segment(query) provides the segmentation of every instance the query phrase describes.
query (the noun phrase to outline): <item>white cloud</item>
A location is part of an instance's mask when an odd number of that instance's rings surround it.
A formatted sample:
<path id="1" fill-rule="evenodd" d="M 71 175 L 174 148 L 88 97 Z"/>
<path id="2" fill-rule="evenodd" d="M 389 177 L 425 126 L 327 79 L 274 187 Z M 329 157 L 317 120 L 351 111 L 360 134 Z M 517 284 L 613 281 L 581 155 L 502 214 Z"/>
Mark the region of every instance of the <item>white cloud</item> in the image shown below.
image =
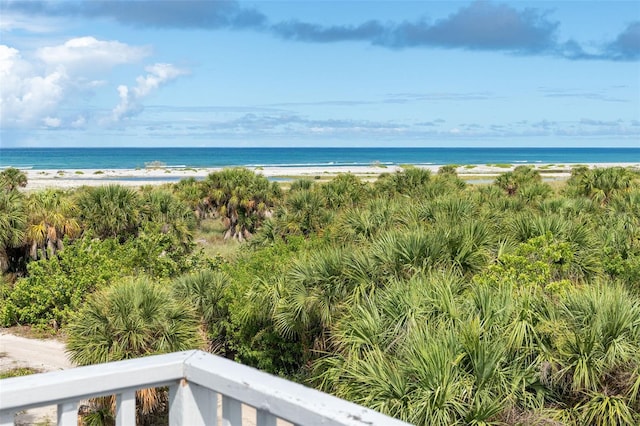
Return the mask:
<path id="1" fill-rule="evenodd" d="M 77 118 L 70 123 L 71 127 L 76 128 L 80 128 L 84 127 L 87 121 L 86 117 L 84 116 L 78 116 Z"/>
<path id="2" fill-rule="evenodd" d="M 105 78 L 113 67 L 118 65 L 137 62 L 150 53 L 150 48 L 132 46 L 116 41 L 102 41 L 92 37 L 73 38 L 60 45 L 44 47 L 23 54 L 18 49 L 5 45 L 0 45 L 0 125 L 8 127 L 26 127 L 33 126 L 62 127 L 66 124 L 76 128 L 85 126 L 86 120 L 84 112 L 70 113 L 68 117 L 58 117 L 61 107 L 72 106 L 77 99 L 87 99 L 95 89 L 106 84 Z M 173 78 L 176 71 L 171 68 L 163 68 L 161 64 L 158 69 L 152 69 L 150 75 L 139 82 L 139 93 L 133 99 L 143 97 L 166 80 Z"/>
<path id="3" fill-rule="evenodd" d="M 149 73 L 145 76 L 139 76 L 136 80 L 137 84 L 133 89 L 121 84 L 117 89 L 120 97 L 120 102 L 113 110 L 113 120 L 117 121 L 134 116 L 140 113 L 143 109 L 141 101 L 163 85 L 183 75 L 188 73 L 188 71 L 178 68 L 171 64 L 163 63 L 159 63 L 144 68 Z"/>
<path id="4" fill-rule="evenodd" d="M 43 122 L 47 127 L 56 128 L 60 127 L 61 123 L 61 119 L 47 116 L 43 120 Z"/>
<path id="5" fill-rule="evenodd" d="M 4 45 L 0 45 L 0 79 L 2 83 L 0 87 L 0 124 L 11 126 L 19 126 L 37 123 L 54 112 L 56 108 L 62 100 L 69 83 L 69 78 L 64 69 L 59 67 L 50 72 L 39 75 L 33 66 L 22 58 L 18 50 Z"/>
<path id="6" fill-rule="evenodd" d="M 106 41 L 98 40 L 93 37 L 89 36 L 71 39 L 61 45 L 41 48 L 36 51 L 36 56 L 45 63 L 49 65 L 63 65 L 67 69 L 88 71 L 89 70 L 102 70 L 122 64 L 138 62 L 151 53 L 149 47 L 132 46 L 116 41 Z"/>
<path id="7" fill-rule="evenodd" d="M 33 15 L 28 17 L 24 15 L 12 13 L 4 8 L 0 14 L 0 33 L 6 33 L 18 30 L 24 30 L 33 33 L 41 34 L 55 31 L 60 25 L 53 22 L 51 18 L 38 17 Z"/>

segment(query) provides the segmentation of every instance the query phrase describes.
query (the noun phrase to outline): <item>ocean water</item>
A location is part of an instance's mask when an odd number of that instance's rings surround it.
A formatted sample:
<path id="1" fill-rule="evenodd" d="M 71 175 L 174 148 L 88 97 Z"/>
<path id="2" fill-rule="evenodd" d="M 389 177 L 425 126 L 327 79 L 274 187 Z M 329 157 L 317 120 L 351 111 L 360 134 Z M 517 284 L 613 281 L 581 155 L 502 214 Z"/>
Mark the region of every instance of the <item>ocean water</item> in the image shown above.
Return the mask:
<path id="1" fill-rule="evenodd" d="M 13 167 L 28 169 L 127 169 L 144 168 L 146 163 L 158 161 L 169 167 L 190 167 L 271 166 L 286 167 L 364 165 L 378 164 L 389 165 L 412 164 L 418 165 L 433 164 L 493 164 L 497 163 L 520 164 L 551 163 L 595 163 L 640 162 L 640 148 L 31 148 L 27 149 L 0 149 L 0 168 Z"/>

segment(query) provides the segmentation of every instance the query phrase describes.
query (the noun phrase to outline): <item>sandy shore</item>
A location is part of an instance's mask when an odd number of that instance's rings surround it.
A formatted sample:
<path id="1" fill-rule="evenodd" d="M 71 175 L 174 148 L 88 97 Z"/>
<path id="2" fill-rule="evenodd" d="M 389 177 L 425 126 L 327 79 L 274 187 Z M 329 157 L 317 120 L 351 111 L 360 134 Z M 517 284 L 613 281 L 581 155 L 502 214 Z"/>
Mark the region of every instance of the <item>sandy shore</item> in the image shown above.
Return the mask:
<path id="1" fill-rule="evenodd" d="M 24 170 L 28 178 L 27 190 L 35 190 L 49 187 L 62 188 L 71 188 L 83 186 L 96 186 L 114 183 L 131 186 L 154 185 L 175 182 L 185 178 L 193 177 L 197 179 L 203 179 L 210 173 L 222 170 L 218 168 L 158 168 L 156 169 L 106 169 L 102 170 L 90 169 L 41 170 Z M 340 173 L 352 173 L 362 178 L 374 179 L 382 173 L 392 173 L 402 169 L 400 166 L 373 166 L 301 167 L 258 167 L 249 169 L 270 178 L 291 178 L 312 177 L 329 178 Z M 483 165 L 458 166 L 457 172 L 461 177 L 480 178 L 491 177 L 514 169 L 519 164 L 509 165 Z M 553 178 L 569 177 L 572 167 L 577 165 L 568 164 L 538 164 L 532 165 L 546 177 Z M 619 166 L 640 169 L 640 162 L 633 163 L 595 163 L 585 164 L 591 167 L 610 167 Z M 418 167 L 437 172 L 441 165 L 422 165 Z"/>

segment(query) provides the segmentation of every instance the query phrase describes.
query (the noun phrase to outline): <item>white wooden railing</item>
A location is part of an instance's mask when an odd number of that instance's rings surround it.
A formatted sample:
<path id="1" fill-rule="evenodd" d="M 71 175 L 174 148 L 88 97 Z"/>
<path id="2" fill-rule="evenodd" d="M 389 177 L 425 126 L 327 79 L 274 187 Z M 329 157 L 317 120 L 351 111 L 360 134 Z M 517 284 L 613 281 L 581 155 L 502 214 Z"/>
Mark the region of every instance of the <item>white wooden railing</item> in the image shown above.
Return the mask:
<path id="1" fill-rule="evenodd" d="M 297 425 L 364 425 L 399 426 L 408 424 L 363 407 L 303 386 L 201 351 L 189 351 L 161 355 L 0 380 L 0 426 L 13 425 L 16 412 L 41 406 L 56 405 L 58 426 L 77 425 L 79 401 L 99 396 L 116 395 L 116 425 L 135 425 L 135 390 L 163 386 L 169 387 L 169 425 L 200 426 L 217 425 L 220 419 L 223 426 L 243 426 L 242 405 L 255 407 L 255 418 L 244 422 L 262 426 L 274 426 L 284 421 Z M 221 413 L 218 413 L 218 395 L 222 396 Z"/>

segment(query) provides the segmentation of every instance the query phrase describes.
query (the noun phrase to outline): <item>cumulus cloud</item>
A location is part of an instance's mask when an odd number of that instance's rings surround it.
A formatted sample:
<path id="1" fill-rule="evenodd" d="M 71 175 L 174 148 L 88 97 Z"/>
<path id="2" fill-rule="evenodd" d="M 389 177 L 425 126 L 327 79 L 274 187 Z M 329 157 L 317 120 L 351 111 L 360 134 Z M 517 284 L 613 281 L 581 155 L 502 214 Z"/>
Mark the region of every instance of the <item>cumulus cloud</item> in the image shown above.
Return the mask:
<path id="1" fill-rule="evenodd" d="M 43 120 L 43 123 L 48 127 L 53 128 L 59 128 L 62 122 L 60 118 L 46 116 Z"/>
<path id="2" fill-rule="evenodd" d="M 50 128 L 59 128 L 66 124 L 76 128 L 84 125 L 84 121 L 80 122 L 75 118 L 60 117 L 59 112 L 72 98 L 90 93 L 97 87 L 104 84 L 104 81 L 90 78 L 87 73 L 106 73 L 114 66 L 138 61 L 148 54 L 148 48 L 132 46 L 116 41 L 103 41 L 90 37 L 73 38 L 60 45 L 43 47 L 35 51 L 33 55 L 24 55 L 18 49 L 5 45 L 0 45 L 0 122 L 3 126 L 12 127 L 43 126 Z M 152 80 L 146 85 L 153 85 Z"/>
<path id="3" fill-rule="evenodd" d="M 140 113 L 143 109 L 142 100 L 154 92 L 159 88 L 182 75 L 187 74 L 187 71 L 166 63 L 158 63 L 144 68 L 149 73 L 144 76 L 139 76 L 136 80 L 137 85 L 131 88 L 122 84 L 117 88 L 120 99 L 120 103 L 113 109 L 113 119 L 117 122 L 134 116 Z"/>
<path id="4" fill-rule="evenodd" d="M 4 45 L 0 45 L 0 90 L 0 122 L 4 126 L 21 126 L 41 123 L 44 118 L 55 113 L 56 108 L 63 99 L 67 87 L 69 83 L 69 77 L 63 68 L 59 67 L 48 73 L 38 74 L 37 70 L 27 61 L 23 59 L 20 53 L 17 49 Z"/>
<path id="5" fill-rule="evenodd" d="M 40 48 L 36 52 L 36 56 L 46 64 L 63 65 L 67 69 L 99 69 L 110 68 L 121 64 L 137 62 L 151 53 L 149 47 L 130 46 L 124 43 L 117 41 L 108 41 L 98 40 L 93 37 L 88 36 L 70 39 L 61 45 Z"/>

